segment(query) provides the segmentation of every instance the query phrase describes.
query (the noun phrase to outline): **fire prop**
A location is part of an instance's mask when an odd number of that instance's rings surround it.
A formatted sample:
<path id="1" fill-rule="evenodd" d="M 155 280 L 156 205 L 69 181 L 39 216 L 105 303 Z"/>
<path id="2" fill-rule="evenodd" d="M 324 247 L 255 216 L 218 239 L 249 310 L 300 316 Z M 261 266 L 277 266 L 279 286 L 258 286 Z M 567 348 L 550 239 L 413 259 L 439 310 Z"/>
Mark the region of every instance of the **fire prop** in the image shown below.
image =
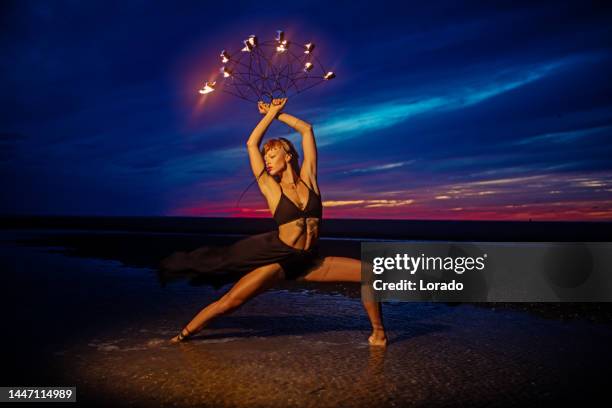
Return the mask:
<path id="1" fill-rule="evenodd" d="M 199 90 L 199 94 L 209 94 L 218 89 L 222 91 L 251 102 L 263 101 L 269 103 L 274 98 L 288 97 L 305 91 L 321 83 L 332 79 L 336 76 L 334 72 L 326 70 L 314 54 L 315 44 L 311 43 L 301 44 L 288 41 L 283 31 L 278 31 L 274 40 L 260 42 L 256 36 L 252 35 L 243 41 L 244 47 L 239 51 L 233 53 L 223 50 L 220 55 L 222 66 L 220 71 L 223 79 L 223 84 L 219 88 L 215 80 L 209 81 Z"/>

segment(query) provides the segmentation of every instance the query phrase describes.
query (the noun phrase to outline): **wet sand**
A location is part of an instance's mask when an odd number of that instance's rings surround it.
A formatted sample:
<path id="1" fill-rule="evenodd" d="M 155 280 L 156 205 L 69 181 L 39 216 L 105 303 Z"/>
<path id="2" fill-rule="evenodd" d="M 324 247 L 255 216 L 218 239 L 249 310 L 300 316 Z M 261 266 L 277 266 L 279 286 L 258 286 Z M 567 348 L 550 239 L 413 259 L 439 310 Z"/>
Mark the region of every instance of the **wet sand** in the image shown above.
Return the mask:
<path id="1" fill-rule="evenodd" d="M 604 317 L 595 322 L 580 314 L 570 319 L 548 318 L 499 305 L 494 308 L 470 304 L 416 303 L 388 303 L 383 306 L 390 343 L 385 350 L 368 347 L 369 324 L 355 289 L 347 285 L 315 285 L 288 281 L 252 300 L 231 316 L 223 317 L 188 342 L 172 346 L 166 342 L 202 307 L 219 297 L 228 287 L 217 290 L 208 286 L 192 287 L 180 282 L 161 288 L 150 263 L 191 239 L 194 246 L 200 238 L 152 235 L 147 239 L 105 234 L 21 231 L 1 231 L 0 260 L 4 279 L 3 296 L 12 306 L 4 310 L 3 384 L 8 385 L 76 385 L 78 403 L 112 406 L 246 406 L 276 407 L 295 406 L 445 406 L 449 405 L 504 406 L 591 400 L 597 394 L 605 395 L 607 380 L 612 372 L 612 324 Z M 347 255 L 354 253 L 354 244 L 337 243 L 327 244 L 327 249 Z"/>

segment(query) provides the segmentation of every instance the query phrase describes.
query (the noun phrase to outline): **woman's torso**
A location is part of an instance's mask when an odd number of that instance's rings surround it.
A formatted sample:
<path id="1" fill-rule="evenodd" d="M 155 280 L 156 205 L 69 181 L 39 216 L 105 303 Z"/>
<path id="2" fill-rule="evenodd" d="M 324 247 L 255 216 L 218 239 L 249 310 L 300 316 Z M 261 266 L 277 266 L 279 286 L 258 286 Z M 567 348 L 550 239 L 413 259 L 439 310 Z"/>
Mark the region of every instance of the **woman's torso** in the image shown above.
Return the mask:
<path id="1" fill-rule="evenodd" d="M 319 235 L 319 226 L 322 214 L 322 207 L 320 194 L 316 192 L 316 186 L 310 186 L 300 179 L 296 185 L 292 188 L 278 184 L 279 188 L 277 194 L 272 194 L 268 199 L 269 208 L 272 213 L 274 218 L 279 225 L 279 239 L 288 245 L 300 250 L 307 250 L 313 247 L 317 242 Z"/>

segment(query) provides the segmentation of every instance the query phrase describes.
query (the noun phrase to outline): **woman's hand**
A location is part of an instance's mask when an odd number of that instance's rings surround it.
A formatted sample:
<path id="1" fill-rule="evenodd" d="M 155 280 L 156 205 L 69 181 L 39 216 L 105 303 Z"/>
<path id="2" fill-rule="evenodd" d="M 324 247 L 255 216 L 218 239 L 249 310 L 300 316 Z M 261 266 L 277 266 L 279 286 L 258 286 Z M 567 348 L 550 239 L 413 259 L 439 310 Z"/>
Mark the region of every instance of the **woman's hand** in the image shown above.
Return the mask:
<path id="1" fill-rule="evenodd" d="M 259 101 L 258 104 L 259 113 L 263 115 L 267 114 L 270 107 L 270 105 L 261 101 Z"/>
<path id="2" fill-rule="evenodd" d="M 272 104 L 266 103 L 262 101 L 258 101 L 258 109 L 260 114 L 265 115 L 269 113 L 274 114 L 275 117 L 278 116 L 284 107 L 287 101 L 287 98 L 272 99 Z M 269 111 L 272 110 L 272 112 Z"/>
<path id="3" fill-rule="evenodd" d="M 273 99 L 271 104 L 268 105 L 268 109 L 267 114 L 270 114 L 274 116 L 274 117 L 278 116 L 284 107 L 287 101 L 287 98 L 276 98 L 278 99 Z"/>

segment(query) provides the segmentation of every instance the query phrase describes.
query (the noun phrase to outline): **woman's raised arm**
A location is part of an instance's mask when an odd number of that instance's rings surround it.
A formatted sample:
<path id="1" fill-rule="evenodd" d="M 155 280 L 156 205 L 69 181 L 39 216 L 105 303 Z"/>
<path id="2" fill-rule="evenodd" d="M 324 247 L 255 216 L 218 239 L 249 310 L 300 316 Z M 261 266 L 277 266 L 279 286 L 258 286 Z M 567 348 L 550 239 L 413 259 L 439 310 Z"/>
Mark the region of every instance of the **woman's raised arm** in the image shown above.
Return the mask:
<path id="1" fill-rule="evenodd" d="M 296 117 L 286 113 L 281 113 L 278 117 L 278 119 L 301 134 L 302 138 L 302 145 L 304 157 L 302 167 L 302 172 L 306 171 L 311 178 L 312 176 L 312 182 L 316 183 L 317 167 L 317 150 L 312 125 Z"/>
<path id="2" fill-rule="evenodd" d="M 286 98 L 284 99 L 275 99 L 275 101 L 264 116 L 253 130 L 246 144 L 249 156 L 251 167 L 254 174 L 257 178 L 261 175 L 265 167 L 264 161 L 260 151 L 260 146 L 262 138 L 272 122 L 278 114 L 283 108 L 286 102 Z M 261 101 L 258 105 L 261 112 L 263 110 Z"/>

